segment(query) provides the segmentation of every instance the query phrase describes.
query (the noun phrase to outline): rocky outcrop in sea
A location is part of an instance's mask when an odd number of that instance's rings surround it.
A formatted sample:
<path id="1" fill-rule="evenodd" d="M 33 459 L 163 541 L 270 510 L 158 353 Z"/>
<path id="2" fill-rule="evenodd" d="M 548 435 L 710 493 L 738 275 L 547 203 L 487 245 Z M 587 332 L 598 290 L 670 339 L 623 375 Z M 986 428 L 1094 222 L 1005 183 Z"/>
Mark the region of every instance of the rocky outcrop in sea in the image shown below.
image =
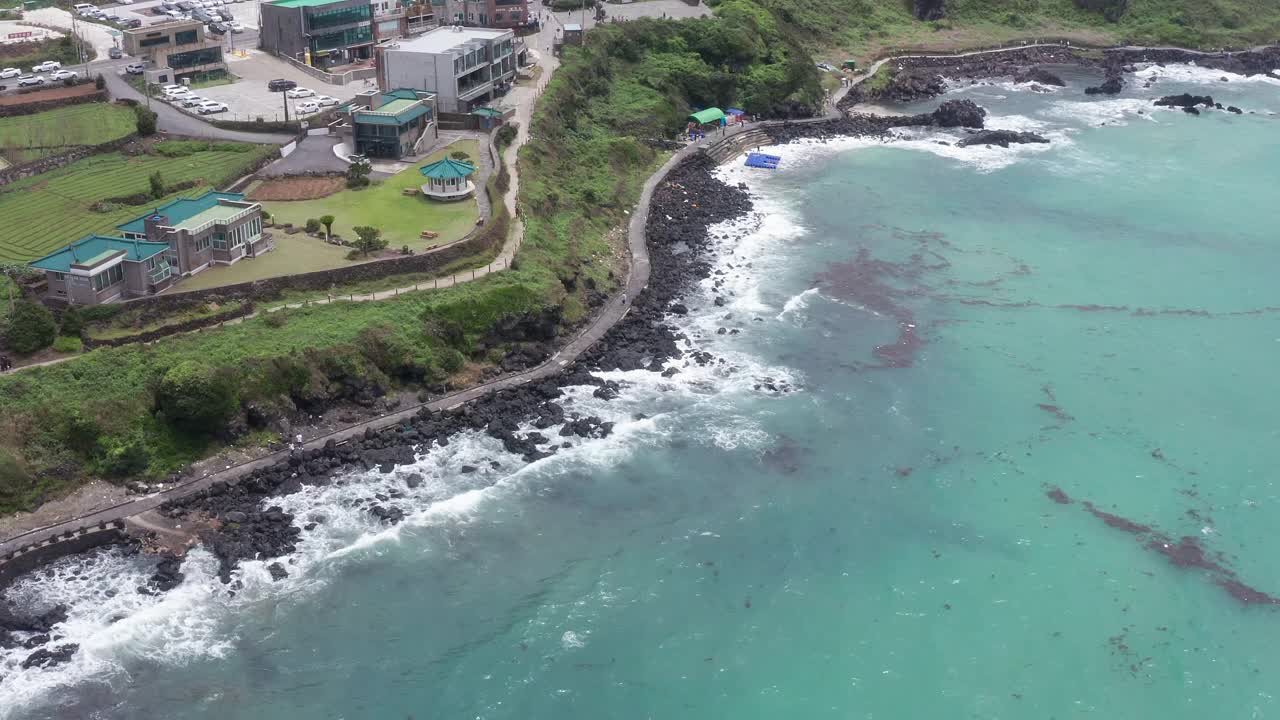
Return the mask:
<path id="1" fill-rule="evenodd" d="M 1033 132 L 1022 132 L 1006 130 L 983 130 L 971 134 L 963 138 L 956 143 L 957 147 L 981 146 L 996 146 L 1007 148 L 1012 144 L 1024 144 L 1031 143 L 1048 144 L 1049 140 Z"/>

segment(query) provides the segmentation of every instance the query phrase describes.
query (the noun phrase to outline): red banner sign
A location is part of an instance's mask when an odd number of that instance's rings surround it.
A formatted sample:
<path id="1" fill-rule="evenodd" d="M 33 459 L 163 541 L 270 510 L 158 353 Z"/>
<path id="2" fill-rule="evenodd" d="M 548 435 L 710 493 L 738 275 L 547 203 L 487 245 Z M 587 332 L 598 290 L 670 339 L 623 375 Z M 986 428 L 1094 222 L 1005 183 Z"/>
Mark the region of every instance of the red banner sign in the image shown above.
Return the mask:
<path id="1" fill-rule="evenodd" d="M 31 31 L 24 32 L 9 33 L 7 36 L 8 39 L 18 39 L 32 37 L 34 33 Z"/>

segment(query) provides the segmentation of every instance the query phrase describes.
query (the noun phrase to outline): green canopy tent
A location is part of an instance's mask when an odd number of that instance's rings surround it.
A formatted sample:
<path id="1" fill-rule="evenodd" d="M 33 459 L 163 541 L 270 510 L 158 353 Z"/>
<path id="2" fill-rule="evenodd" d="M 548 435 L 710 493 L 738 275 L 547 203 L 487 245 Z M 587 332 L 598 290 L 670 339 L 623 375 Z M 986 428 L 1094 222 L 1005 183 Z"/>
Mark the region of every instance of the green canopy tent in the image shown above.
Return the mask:
<path id="1" fill-rule="evenodd" d="M 701 125 L 711 124 L 715 125 L 719 125 L 723 123 L 726 117 L 725 113 L 721 109 L 712 107 L 696 112 L 688 116 L 688 121 Z"/>

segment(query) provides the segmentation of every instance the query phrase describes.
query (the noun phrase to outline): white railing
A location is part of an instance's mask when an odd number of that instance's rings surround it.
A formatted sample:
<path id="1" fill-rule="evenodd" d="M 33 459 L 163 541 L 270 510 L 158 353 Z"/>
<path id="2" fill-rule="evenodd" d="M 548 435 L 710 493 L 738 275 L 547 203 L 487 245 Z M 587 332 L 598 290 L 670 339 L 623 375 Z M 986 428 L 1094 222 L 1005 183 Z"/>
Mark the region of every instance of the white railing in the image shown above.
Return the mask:
<path id="1" fill-rule="evenodd" d="M 186 229 L 188 233 L 195 235 L 211 227 L 218 225 L 228 225 L 249 215 L 260 210 L 260 206 L 256 204 L 253 206 L 245 209 L 227 218 L 219 218 L 208 221 L 194 228 Z"/>

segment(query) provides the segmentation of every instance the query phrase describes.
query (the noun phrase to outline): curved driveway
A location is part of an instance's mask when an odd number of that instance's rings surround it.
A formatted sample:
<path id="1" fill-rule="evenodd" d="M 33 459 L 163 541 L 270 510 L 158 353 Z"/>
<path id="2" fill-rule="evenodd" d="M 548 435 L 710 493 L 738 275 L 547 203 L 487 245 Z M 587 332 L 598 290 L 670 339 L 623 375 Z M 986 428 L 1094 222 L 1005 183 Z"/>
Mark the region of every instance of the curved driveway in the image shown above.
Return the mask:
<path id="1" fill-rule="evenodd" d="M 161 101 L 153 98 L 150 105 L 152 110 L 156 112 L 158 117 L 157 127 L 161 131 L 172 134 L 200 138 L 251 143 L 284 145 L 294 139 L 294 134 L 262 133 L 255 133 L 226 130 L 215 127 L 198 118 L 182 112 Z M 100 69 L 111 96 L 118 99 L 132 99 L 144 105 L 148 102 L 144 95 L 127 82 L 123 76 L 119 74 L 118 66 L 107 66 Z"/>

